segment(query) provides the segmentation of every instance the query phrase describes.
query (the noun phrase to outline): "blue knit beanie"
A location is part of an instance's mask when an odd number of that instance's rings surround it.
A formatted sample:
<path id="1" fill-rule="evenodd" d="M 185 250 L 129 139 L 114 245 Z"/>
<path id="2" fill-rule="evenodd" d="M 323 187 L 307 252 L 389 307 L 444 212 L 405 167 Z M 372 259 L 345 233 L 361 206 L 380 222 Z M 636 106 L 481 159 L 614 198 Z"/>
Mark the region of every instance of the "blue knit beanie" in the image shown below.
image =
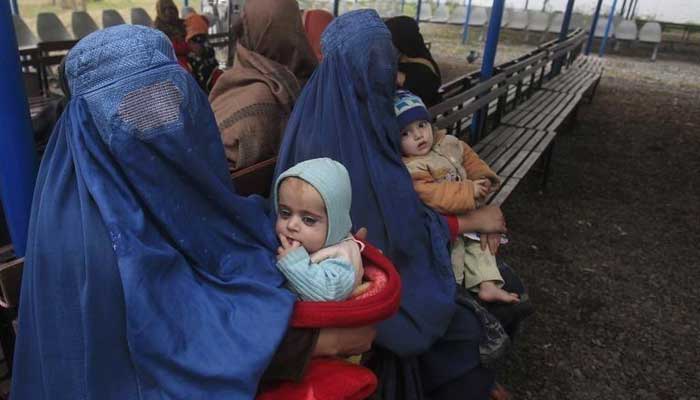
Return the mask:
<path id="1" fill-rule="evenodd" d="M 273 193 L 273 199 L 276 212 L 278 212 L 278 193 L 280 184 L 285 178 L 294 177 L 301 179 L 313 186 L 320 194 L 325 204 L 328 221 L 328 230 L 324 248 L 338 243 L 346 237 L 350 232 L 352 224 L 350 214 L 352 188 L 348 172 L 342 164 L 329 158 L 318 158 L 301 162 L 282 173 L 276 180 Z"/>
<path id="2" fill-rule="evenodd" d="M 419 97 L 408 91 L 404 90 L 398 90 L 394 98 L 394 108 L 398 120 L 400 131 L 410 124 L 416 121 L 424 120 L 430 122 L 432 118 L 425 105 Z"/>

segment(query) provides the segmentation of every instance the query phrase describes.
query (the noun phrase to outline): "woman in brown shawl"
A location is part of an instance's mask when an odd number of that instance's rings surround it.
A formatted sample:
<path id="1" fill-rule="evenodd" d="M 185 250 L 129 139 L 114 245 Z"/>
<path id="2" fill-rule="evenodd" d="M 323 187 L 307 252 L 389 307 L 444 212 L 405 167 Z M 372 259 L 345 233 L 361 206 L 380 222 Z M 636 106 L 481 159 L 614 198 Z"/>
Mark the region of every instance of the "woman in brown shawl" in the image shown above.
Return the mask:
<path id="1" fill-rule="evenodd" d="M 303 86 L 317 65 L 316 58 L 306 37 L 296 0 L 247 0 L 242 13 L 239 38 L 233 67 L 222 75 L 212 90 L 209 98 L 221 133 L 231 171 L 274 157 L 277 153 L 288 117 Z"/>
<path id="2" fill-rule="evenodd" d="M 154 27 L 162 32 L 170 39 L 176 54 L 179 64 L 189 71 L 189 68 L 187 60 L 187 56 L 189 52 L 189 47 L 185 39 L 186 35 L 186 30 L 184 21 L 180 19 L 178 10 L 173 0 L 158 0 L 156 4 L 156 11 L 157 15 L 154 23 Z"/>

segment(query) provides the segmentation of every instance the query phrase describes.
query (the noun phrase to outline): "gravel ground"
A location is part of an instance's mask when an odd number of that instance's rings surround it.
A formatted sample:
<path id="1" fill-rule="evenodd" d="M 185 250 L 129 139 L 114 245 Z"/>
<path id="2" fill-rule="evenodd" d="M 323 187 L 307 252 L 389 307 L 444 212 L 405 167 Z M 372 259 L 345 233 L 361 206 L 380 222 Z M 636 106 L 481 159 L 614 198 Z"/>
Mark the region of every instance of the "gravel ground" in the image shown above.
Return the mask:
<path id="1" fill-rule="evenodd" d="M 501 254 L 524 278 L 537 311 L 527 324 L 499 378 L 518 399 L 700 399 L 700 313 L 698 309 L 700 270 L 700 230 L 698 226 L 700 211 L 700 121 L 698 93 L 700 86 L 700 65 L 684 61 L 662 60 L 652 63 L 644 59 L 614 56 L 606 57 L 606 70 L 593 103 L 580 108 L 577 120 L 557 138 L 547 189 L 542 192 L 542 175 L 536 171 L 520 184 L 504 206 L 512 243 L 504 247 Z M 445 63 L 445 71 L 458 70 Z M 520 45 L 510 55 L 523 50 Z"/>
<path id="2" fill-rule="evenodd" d="M 623 48 L 606 56 L 605 72 L 592 105 L 581 105 L 576 121 L 564 129 L 556 141 L 547 188 L 542 191 L 542 174 L 535 170 L 520 184 L 503 208 L 509 226 L 511 243 L 502 249 L 502 256 L 522 275 L 538 311 L 527 323 L 498 378 L 519 399 L 649 399 L 700 400 L 700 313 L 698 309 L 700 270 L 700 227 L 700 112 L 700 55 L 660 53 L 658 62 L 649 61 L 649 48 Z M 459 29 L 422 23 L 422 31 L 442 69 L 445 81 L 480 67 L 479 62 L 469 65 L 463 60 L 470 49 L 481 51 L 483 44 L 475 40 L 464 46 L 458 44 Z M 497 64 L 529 51 L 536 43 L 524 44 L 505 34 L 497 52 Z"/>

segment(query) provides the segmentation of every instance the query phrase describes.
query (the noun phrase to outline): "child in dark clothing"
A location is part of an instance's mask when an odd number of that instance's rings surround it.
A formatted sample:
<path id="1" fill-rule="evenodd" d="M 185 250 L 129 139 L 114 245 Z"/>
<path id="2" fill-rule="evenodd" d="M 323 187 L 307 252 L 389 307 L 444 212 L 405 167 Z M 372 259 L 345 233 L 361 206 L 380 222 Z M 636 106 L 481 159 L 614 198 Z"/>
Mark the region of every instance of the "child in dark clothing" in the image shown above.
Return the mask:
<path id="1" fill-rule="evenodd" d="M 215 57 L 214 49 L 208 44 L 208 30 L 209 24 L 207 20 L 204 16 L 193 13 L 186 18 L 185 23 L 187 32 L 186 39 L 190 49 L 187 58 L 191 72 L 202 89 L 208 94 L 222 72 L 218 67 L 219 64 Z"/>

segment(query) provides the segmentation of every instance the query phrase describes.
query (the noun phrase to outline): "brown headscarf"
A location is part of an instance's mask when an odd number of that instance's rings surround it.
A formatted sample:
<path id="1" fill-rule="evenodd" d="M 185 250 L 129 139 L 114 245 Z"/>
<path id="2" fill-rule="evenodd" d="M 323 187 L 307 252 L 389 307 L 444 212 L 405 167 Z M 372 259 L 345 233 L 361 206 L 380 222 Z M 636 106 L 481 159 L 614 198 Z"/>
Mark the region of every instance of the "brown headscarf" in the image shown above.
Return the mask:
<path id="1" fill-rule="evenodd" d="M 156 11 L 157 15 L 153 26 L 164 33 L 172 40 L 184 40 L 186 33 L 185 25 L 183 20 L 180 20 L 176 11 L 175 17 L 171 19 L 167 19 L 165 11 L 168 8 L 173 8 L 177 11 L 178 10 L 173 0 L 158 0 L 156 4 Z"/>
<path id="2" fill-rule="evenodd" d="M 317 60 L 306 38 L 297 1 L 293 0 L 247 0 L 243 10 L 241 27 L 234 65 L 221 76 L 212 90 L 209 98 L 220 130 L 231 170 L 239 169 L 275 156 L 289 115 L 302 87 L 317 65 Z"/>
<path id="3" fill-rule="evenodd" d="M 304 81 L 308 79 L 317 65 L 307 40 L 301 19 L 298 4 L 295 0 L 248 0 L 245 5 L 242 15 L 243 32 L 239 42 L 246 48 L 286 67 L 299 79 Z"/>

